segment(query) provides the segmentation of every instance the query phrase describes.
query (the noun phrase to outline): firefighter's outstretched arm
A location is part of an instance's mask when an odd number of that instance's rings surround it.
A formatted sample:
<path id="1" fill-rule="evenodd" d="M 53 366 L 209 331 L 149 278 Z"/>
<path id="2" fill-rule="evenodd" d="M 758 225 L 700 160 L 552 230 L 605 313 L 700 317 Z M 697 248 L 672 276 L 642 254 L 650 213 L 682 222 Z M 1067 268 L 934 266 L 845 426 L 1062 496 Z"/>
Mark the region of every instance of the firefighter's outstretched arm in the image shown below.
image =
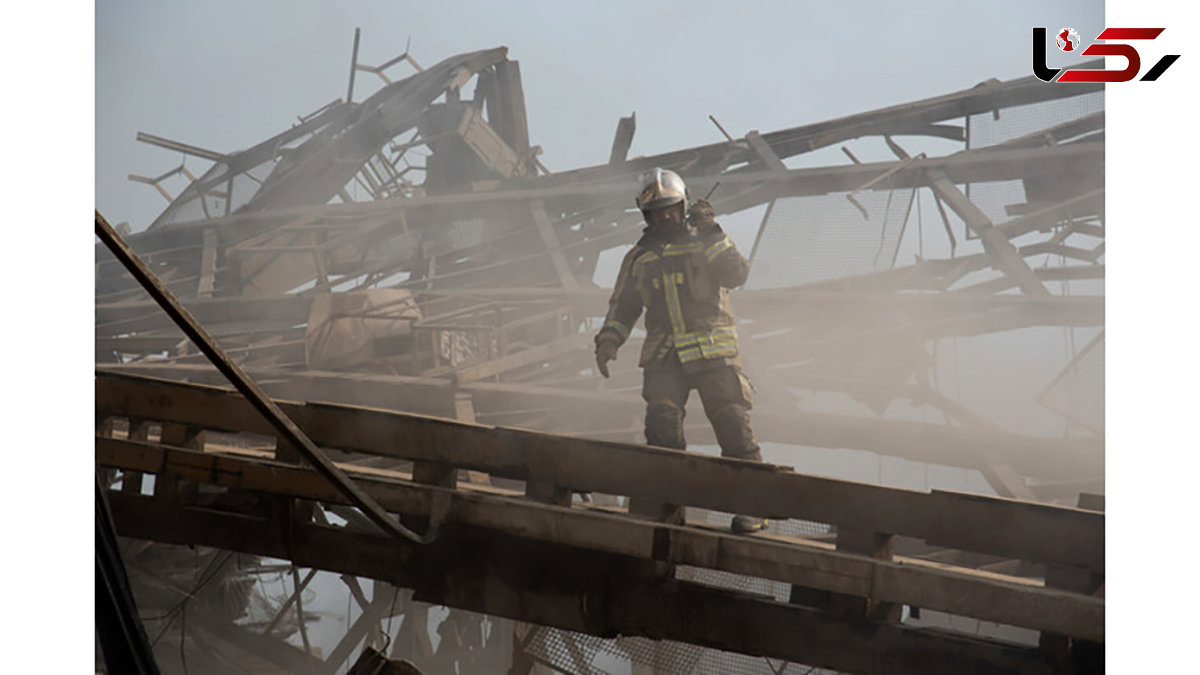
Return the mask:
<path id="1" fill-rule="evenodd" d="M 602 327 L 595 337 L 596 350 L 595 354 L 598 371 L 605 378 L 609 378 L 608 362 L 616 360 L 617 350 L 628 338 L 633 326 L 641 314 L 643 306 L 641 297 L 632 278 L 633 261 L 641 250 L 637 246 L 624 257 L 609 304 L 609 309 Z"/>

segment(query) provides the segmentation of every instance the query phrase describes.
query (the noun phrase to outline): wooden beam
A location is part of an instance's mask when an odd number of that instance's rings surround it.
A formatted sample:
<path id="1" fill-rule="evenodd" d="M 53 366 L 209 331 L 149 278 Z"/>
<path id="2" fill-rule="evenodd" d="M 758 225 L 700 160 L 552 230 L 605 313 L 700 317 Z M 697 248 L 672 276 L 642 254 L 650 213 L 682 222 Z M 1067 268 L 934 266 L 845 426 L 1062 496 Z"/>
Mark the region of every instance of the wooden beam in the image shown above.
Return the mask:
<path id="1" fill-rule="evenodd" d="M 530 148 L 530 141 L 523 88 L 518 61 L 504 60 L 495 64 L 494 96 L 489 96 L 489 114 L 492 118 L 493 125 L 502 138 L 520 155 L 524 155 Z"/>
<path id="2" fill-rule="evenodd" d="M 979 87 L 839 118 L 767 133 L 762 136 L 780 157 L 788 157 L 863 136 L 903 133 L 933 123 L 1008 106 L 1065 98 L 1102 90 L 1100 85 L 1084 87 L 1070 91 L 1046 87 L 1042 81 L 1029 77 Z M 636 174 L 656 166 L 675 168 L 700 156 L 702 165 L 713 167 L 716 158 L 727 154 L 728 142 L 723 142 L 683 149 L 638 159 L 626 165 L 630 172 Z M 605 174 L 606 165 L 556 174 L 557 181 L 564 183 L 582 183 Z M 876 170 L 857 183 L 843 189 L 852 189 L 880 171 Z M 744 155 L 736 159 L 745 161 L 750 158 Z"/>
<path id="3" fill-rule="evenodd" d="M 914 160 L 904 169 L 892 175 L 894 188 L 910 188 L 928 184 L 923 172 L 940 168 L 956 183 L 1038 178 L 1079 171 L 1081 166 L 1098 171 L 1103 167 L 1103 148 L 1084 144 L 1045 148 L 963 152 L 952 155 Z M 479 209 L 538 198 L 571 207 L 564 211 L 587 209 L 601 201 L 628 199 L 628 184 L 615 179 L 608 164 L 599 166 L 594 180 L 571 178 L 572 172 L 513 181 L 503 189 L 475 192 L 429 195 L 404 200 L 404 211 L 414 223 L 414 213 L 437 210 L 439 222 L 458 217 L 475 217 Z M 265 228 L 289 217 L 317 217 L 324 223 L 396 213 L 397 205 L 387 201 L 346 204 L 325 204 L 274 209 L 260 213 L 249 213 L 178 225 L 162 231 L 130 235 L 138 250 L 152 250 L 188 243 L 198 245 L 203 227 L 217 227 L 223 239 L 244 233 L 247 227 Z M 894 160 L 780 171 L 738 171 L 721 175 L 722 193 L 729 187 L 738 191 L 769 186 L 774 190 L 731 210 L 738 210 L 769 201 L 772 197 L 815 195 L 853 189 L 895 166 Z M 631 178 L 639 174 L 645 159 L 623 165 L 622 170 Z M 773 149 L 779 147 L 765 134 Z"/>
<path id="4" fill-rule="evenodd" d="M 325 661 L 324 666 L 320 672 L 326 675 L 332 675 L 337 672 L 370 630 L 378 627 L 379 618 L 386 609 L 388 598 L 381 596 L 376 596 L 370 604 L 363 608 L 362 612 L 343 636 Z"/>
<path id="5" fill-rule="evenodd" d="M 268 297 L 213 298 L 189 301 L 188 308 L 199 321 L 207 325 L 215 323 L 252 320 L 257 321 L 270 321 L 275 320 L 302 323 L 307 319 L 313 296 L 281 295 Z M 95 308 L 97 333 L 112 333 L 141 332 L 175 326 L 154 301 L 139 301 L 134 303 L 97 304 Z"/>
<path id="6" fill-rule="evenodd" d="M 652 632 L 656 637 L 682 631 L 697 637 L 687 641 L 715 648 L 778 659 L 849 673 L 975 673 L 1050 673 L 1050 669 L 1030 650 L 981 641 L 959 642 L 960 638 L 945 634 L 927 633 L 895 626 L 833 618 L 822 612 L 727 593 L 697 584 L 675 581 L 658 584 L 645 584 L 622 588 L 610 602 L 614 605 L 612 621 L 622 633 Z"/>
<path id="7" fill-rule="evenodd" d="M 793 411 L 782 414 L 765 409 L 755 411 L 756 430 L 761 440 L 819 447 L 861 449 L 888 456 L 975 469 L 984 453 L 1004 455 L 1021 474 L 1044 480 L 1064 480 L 1102 473 L 1104 464 L 1103 444 L 1094 439 L 1079 440 L 1038 437 L 901 420 L 880 420 L 858 416 Z M 293 372 L 259 367 L 253 372 L 264 381 L 264 387 L 276 397 L 300 399 L 305 397 L 351 405 L 378 406 L 420 414 L 454 418 L 453 387 L 447 379 L 316 371 Z M 481 415 L 531 408 L 567 412 L 578 424 L 579 433 L 599 439 L 628 437 L 627 423 L 631 415 L 641 417 L 644 405 L 639 396 L 515 383 L 477 381 L 460 385 L 458 390 L 471 394 Z M 128 373 L 176 380 L 185 378 L 197 383 L 224 384 L 218 372 L 205 366 L 143 363 L 105 365 L 101 370 L 107 374 Z M 687 427 L 689 436 L 696 442 L 713 442 L 710 424 L 702 423 Z M 586 421 L 569 412 L 583 405 L 591 412 Z"/>
<path id="8" fill-rule="evenodd" d="M 578 289 L 579 285 L 567 262 L 561 245 L 552 227 L 545 209 L 545 202 L 539 198 L 529 202 L 533 218 L 546 250 L 549 255 L 563 287 L 569 289 Z"/>
<path id="9" fill-rule="evenodd" d="M 987 216 L 958 189 L 943 170 L 934 169 L 928 172 L 931 187 L 938 195 L 979 237 L 987 254 L 997 268 L 1015 281 L 1025 294 L 1035 297 L 1047 297 L 1051 295 L 1005 235 L 1004 231 L 996 228 Z"/>
<path id="10" fill-rule="evenodd" d="M 213 511 L 152 509 L 145 499 L 116 495 L 114 513 L 119 529 L 124 535 L 157 540 L 202 539 L 206 545 L 252 550 L 260 555 L 283 558 L 293 555 L 299 564 L 417 587 L 420 600 L 607 637 L 623 634 L 677 640 L 747 654 L 777 658 L 855 673 L 1049 673 L 1038 651 L 967 636 L 833 618 L 824 613 L 767 601 L 733 591 L 679 582 L 651 582 L 652 567 L 621 556 L 579 552 L 564 546 L 514 539 L 507 550 L 494 534 L 458 527 L 430 546 L 412 550 L 386 538 L 309 524 L 294 535 L 306 545 L 289 552 L 281 538 L 256 536 L 239 517 Z M 798 634 L 812 639 L 796 640 Z"/>
<path id="11" fill-rule="evenodd" d="M 157 136 L 139 131 L 134 138 L 138 141 L 164 148 L 170 150 L 203 158 L 215 162 L 220 162 L 228 158 L 225 154 Z"/>
<path id="12" fill-rule="evenodd" d="M 200 263 L 200 276 L 197 291 L 197 296 L 203 298 L 211 298 L 215 287 L 215 279 L 217 252 L 217 234 L 216 229 L 205 229 L 203 236 L 203 246 Z"/>
<path id="13" fill-rule="evenodd" d="M 860 597 L 835 592 L 831 598 L 831 610 L 836 614 L 850 618 L 869 619 L 897 624 L 901 619 L 902 605 L 884 600 L 877 595 L 867 594 Z M 883 533 L 864 531 L 847 528 L 838 528 L 836 535 L 836 550 L 865 555 L 875 560 L 893 561 L 894 536 Z"/>
<path id="14" fill-rule="evenodd" d="M 939 491 L 925 493 L 810 476 L 776 466 L 623 443 L 599 441 L 333 404 L 279 404 L 319 445 L 419 461 L 432 461 L 520 480 L 535 479 L 578 491 L 646 497 L 662 502 L 777 518 L 797 518 L 925 539 L 931 543 L 1038 562 L 1052 561 L 1104 571 L 1104 515 L 1075 509 Z M 97 377 L 96 402 L 105 414 L 174 421 L 211 428 L 262 433 L 268 428 L 238 394 L 212 387 L 103 375 Z"/>
<path id="15" fill-rule="evenodd" d="M 1061 220 L 1103 211 L 1105 194 L 1105 190 L 1100 188 L 1039 209 L 1036 211 L 1008 221 L 996 226 L 1007 238 L 1012 239 L 1032 231 L 1049 228 Z M 1104 232 L 1085 227 L 1089 235 L 1104 237 Z M 1082 227 L 1081 223 L 1075 227 Z"/>
<path id="16" fill-rule="evenodd" d="M 522 175 L 525 171 L 520 155 L 485 121 L 479 111 L 469 106 L 464 109 L 464 116 L 458 127 L 457 131 L 465 144 L 483 163 L 487 167 L 503 178 Z"/>
<path id="17" fill-rule="evenodd" d="M 253 371 L 263 382 L 264 388 L 280 399 L 298 399 L 308 396 L 324 400 L 343 402 L 353 405 L 378 406 L 383 402 L 389 408 L 445 417 L 454 417 L 453 387 L 449 379 L 311 370 L 290 373 L 258 368 Z M 168 380 L 184 380 L 225 387 L 225 380 L 218 371 L 206 364 L 174 364 L 134 363 L 130 364 L 115 364 L 109 374 L 130 373 Z"/>
<path id="18" fill-rule="evenodd" d="M 1105 489 L 1105 480 L 1102 476 L 1077 480 L 1046 482 L 1035 482 L 1029 486 L 1041 501 L 1049 501 L 1063 499 L 1073 501 L 1087 493 L 1098 493 L 1103 494 Z"/>
<path id="19" fill-rule="evenodd" d="M 825 545 L 778 537 L 742 537 L 712 530 L 664 525 L 597 511 L 574 509 L 521 500 L 422 485 L 414 482 L 358 474 L 359 483 L 391 511 L 427 516 L 439 499 L 449 500 L 444 527 L 459 524 L 591 550 L 750 575 L 868 599 L 875 603 L 906 604 L 1025 627 L 1103 640 L 1103 600 L 1043 589 L 1027 581 L 908 558 L 893 563 L 889 547 L 839 542 L 851 552 L 830 549 Z M 309 470 L 268 461 L 177 449 L 143 442 L 97 439 L 97 457 L 101 465 L 146 470 L 190 480 L 206 480 L 226 487 L 336 503 L 347 502 Z M 888 536 L 872 535 L 877 540 L 887 542 Z"/>
<path id="20" fill-rule="evenodd" d="M 786 171 L 787 167 L 783 162 L 762 137 L 757 130 L 752 130 L 746 134 L 746 140 L 750 146 L 759 157 L 768 170 L 777 171 Z"/>
<path id="21" fill-rule="evenodd" d="M 636 113 L 631 113 L 630 117 L 623 117 L 619 119 L 612 145 L 608 162 L 610 166 L 618 166 L 626 161 L 636 128 Z"/>
<path id="22" fill-rule="evenodd" d="M 262 631 L 264 635 L 270 635 L 274 629 L 286 614 L 293 604 L 301 603 L 300 596 L 315 576 L 318 570 L 314 568 L 309 570 L 302 581 L 294 584 L 293 592 L 288 598 L 280 607 L 264 629 Z M 296 614 L 296 618 L 298 625 L 305 621 L 300 609 L 298 608 Z"/>
<path id="23" fill-rule="evenodd" d="M 517 351 L 483 363 L 458 369 L 454 374 L 456 384 L 466 384 L 504 373 L 511 370 L 546 360 L 566 351 L 586 349 L 592 342 L 591 337 L 584 335 L 574 335 L 551 342 Z"/>

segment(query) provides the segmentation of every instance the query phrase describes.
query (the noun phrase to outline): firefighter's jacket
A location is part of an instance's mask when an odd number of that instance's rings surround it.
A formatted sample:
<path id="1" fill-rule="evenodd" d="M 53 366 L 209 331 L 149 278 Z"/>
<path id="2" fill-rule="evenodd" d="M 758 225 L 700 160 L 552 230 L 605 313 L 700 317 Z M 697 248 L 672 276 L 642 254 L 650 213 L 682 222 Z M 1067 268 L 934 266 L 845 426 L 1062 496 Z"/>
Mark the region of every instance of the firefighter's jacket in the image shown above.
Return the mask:
<path id="1" fill-rule="evenodd" d="M 728 236 L 717 226 L 700 235 L 689 232 L 665 239 L 647 228 L 638 242 L 623 260 L 610 301 L 610 308 L 596 341 L 615 340 L 618 346 L 625 342 L 644 307 L 647 336 L 638 362 L 643 367 L 665 362 L 673 350 L 686 371 L 698 370 L 718 359 L 737 366 L 739 350 L 734 317 L 730 308 L 727 290 L 745 283 L 750 266 Z"/>

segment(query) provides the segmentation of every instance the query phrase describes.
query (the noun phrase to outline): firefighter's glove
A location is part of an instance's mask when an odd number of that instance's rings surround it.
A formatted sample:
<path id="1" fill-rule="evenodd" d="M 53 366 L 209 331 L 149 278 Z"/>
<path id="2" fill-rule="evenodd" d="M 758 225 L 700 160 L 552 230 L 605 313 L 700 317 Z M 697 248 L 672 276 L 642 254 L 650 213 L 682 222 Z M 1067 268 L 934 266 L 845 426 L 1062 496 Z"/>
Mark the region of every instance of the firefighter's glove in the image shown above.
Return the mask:
<path id="1" fill-rule="evenodd" d="M 610 377 L 608 366 L 608 362 L 616 360 L 618 346 L 616 342 L 612 340 L 599 340 L 596 344 L 596 349 L 595 354 L 597 367 L 601 375 L 606 379 Z"/>
<path id="2" fill-rule="evenodd" d="M 711 203 L 704 199 L 700 199 L 693 203 L 688 210 L 688 217 L 690 225 L 701 235 L 708 234 L 719 230 L 719 227 L 715 221 L 715 211 Z"/>

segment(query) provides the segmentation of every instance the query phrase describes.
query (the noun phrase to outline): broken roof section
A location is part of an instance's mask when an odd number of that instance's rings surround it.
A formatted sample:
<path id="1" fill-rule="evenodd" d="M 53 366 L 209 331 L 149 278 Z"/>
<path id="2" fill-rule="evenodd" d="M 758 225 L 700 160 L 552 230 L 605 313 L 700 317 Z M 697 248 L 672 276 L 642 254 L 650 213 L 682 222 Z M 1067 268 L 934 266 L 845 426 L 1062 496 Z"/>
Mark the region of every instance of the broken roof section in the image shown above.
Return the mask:
<path id="1" fill-rule="evenodd" d="M 389 83 L 360 104 L 336 100 L 299 120 L 299 124 L 249 149 L 223 154 L 145 135 L 138 138 L 217 162 L 177 198 L 150 226 L 229 216 L 233 213 L 329 203 L 395 199 L 475 188 L 503 187 L 511 189 L 609 183 L 617 172 L 626 179 L 654 166 L 673 169 L 690 179 L 699 191 L 712 184 L 714 176 L 728 171 L 721 183 L 742 184 L 762 182 L 758 172 L 787 170 L 781 160 L 864 136 L 920 135 L 969 142 L 967 125 L 958 123 L 975 115 L 1103 91 L 1099 85 L 1049 87 L 1032 76 L 1007 82 L 991 80 L 968 90 L 836 119 L 763 134 L 752 131 L 742 138 L 626 161 L 624 157 L 633 134 L 633 117 L 622 120 L 610 164 L 564 172 L 553 177 L 539 176 L 536 157 L 540 149 L 530 145 L 518 62 L 508 60 L 506 46 L 451 57 L 399 81 Z M 1007 149 L 1026 148 L 1043 143 L 1040 134 L 1103 130 L 1103 117 L 1074 120 L 1061 129 L 1039 129 L 1035 135 L 1008 141 Z M 432 167 L 414 165 L 408 152 L 421 145 L 436 158 Z M 401 61 L 406 54 L 377 67 L 356 66 L 386 78 L 381 71 Z M 845 183 L 814 186 L 817 190 L 858 187 L 852 174 Z M 451 145 L 467 147 L 475 162 L 452 156 Z M 474 79 L 474 97 L 461 101 L 461 94 Z M 425 174 L 421 182 L 405 175 L 414 169 Z M 734 206 L 754 205 L 745 194 Z M 356 198 L 348 193 L 356 184 L 364 189 Z M 965 177 L 983 178 L 988 174 L 977 172 Z"/>
<path id="2" fill-rule="evenodd" d="M 346 192 L 347 184 L 357 179 L 366 183 L 374 200 L 409 194 L 413 185 L 383 153 L 388 148 L 394 154 L 409 147 L 393 145 L 394 139 L 421 126 L 420 136 L 425 145 L 461 130 L 462 137 L 500 155 L 497 169 L 502 176 L 521 175 L 531 163 L 522 155 L 529 147 L 522 100 L 518 104 L 504 95 L 514 90 L 494 88 L 490 96 L 466 105 L 456 100 L 461 87 L 476 75 L 482 77 L 485 92 L 489 82 L 515 79 L 519 83 L 517 64 L 506 59 L 507 48 L 503 47 L 454 56 L 397 82 L 390 83 L 359 104 L 338 99 L 305 117 L 296 126 L 251 148 L 226 155 L 191 149 L 192 153 L 217 162 L 187 189 L 153 222 L 150 227 L 282 207 L 325 204 L 336 197 L 353 202 Z M 490 102 L 499 132 L 478 120 L 483 101 Z M 444 95 L 448 102 L 432 107 L 434 100 Z M 434 172 L 435 181 L 445 177 Z M 173 146 L 187 152 L 187 146 Z"/>
<path id="3" fill-rule="evenodd" d="M 681 172 L 696 195 L 722 184 L 711 200 L 722 216 L 762 207 L 750 283 L 733 298 L 747 344 L 746 367 L 759 385 L 758 424 L 765 439 L 781 443 L 857 449 L 956 466 L 979 467 L 984 454 L 1006 453 L 1029 479 L 1094 481 L 1103 474 L 1102 434 L 1054 441 L 1012 432 L 990 419 L 999 411 L 950 396 L 938 385 L 938 343 L 946 339 L 1032 328 L 1097 329 L 1103 325 L 1103 296 L 1065 287 L 1103 279 L 1104 123 L 1101 85 L 1049 85 L 1029 76 L 840 118 L 629 160 L 634 118 L 621 120 L 608 164 L 547 174 L 527 128 L 519 67 L 503 47 L 462 54 L 384 86 L 360 103 L 333 102 L 282 133 L 247 150 L 223 154 L 158 139 L 153 142 L 215 161 L 144 231 L 128 240 L 249 369 L 268 369 L 282 396 L 345 398 L 361 403 L 442 401 L 412 391 L 470 390 L 481 417 L 516 425 L 619 439 L 636 438 L 628 423 L 641 401 L 617 392 L 636 386 L 637 370 L 623 362 L 607 392 L 598 392 L 585 346 L 608 293 L 594 283 L 601 254 L 637 240 L 642 216 L 632 208 L 632 186 L 642 170 L 657 165 Z M 112 261 L 97 267 L 97 360 L 160 375 L 196 377 L 196 356 Z M 879 137 L 896 159 L 861 163 L 847 147 L 848 162 L 793 169 L 783 160 L 862 137 Z M 916 258 L 899 254 L 923 216 L 950 245 L 949 256 L 915 248 Z M 869 415 L 827 416 L 797 391 L 848 397 L 869 410 Z M 962 152 L 925 157 L 914 135 L 964 142 Z M 1096 410 L 1084 413 L 1060 401 L 1053 407 L 1085 428 L 1096 429 Z M 941 412 L 942 423 L 913 422 L 896 403 Z M 357 66 L 375 74 L 406 59 L 400 56 L 379 67 Z M 1029 402 L 1054 380 L 1048 371 Z M 918 192 L 933 196 L 922 214 Z M 814 416 L 798 424 L 796 409 Z"/>

